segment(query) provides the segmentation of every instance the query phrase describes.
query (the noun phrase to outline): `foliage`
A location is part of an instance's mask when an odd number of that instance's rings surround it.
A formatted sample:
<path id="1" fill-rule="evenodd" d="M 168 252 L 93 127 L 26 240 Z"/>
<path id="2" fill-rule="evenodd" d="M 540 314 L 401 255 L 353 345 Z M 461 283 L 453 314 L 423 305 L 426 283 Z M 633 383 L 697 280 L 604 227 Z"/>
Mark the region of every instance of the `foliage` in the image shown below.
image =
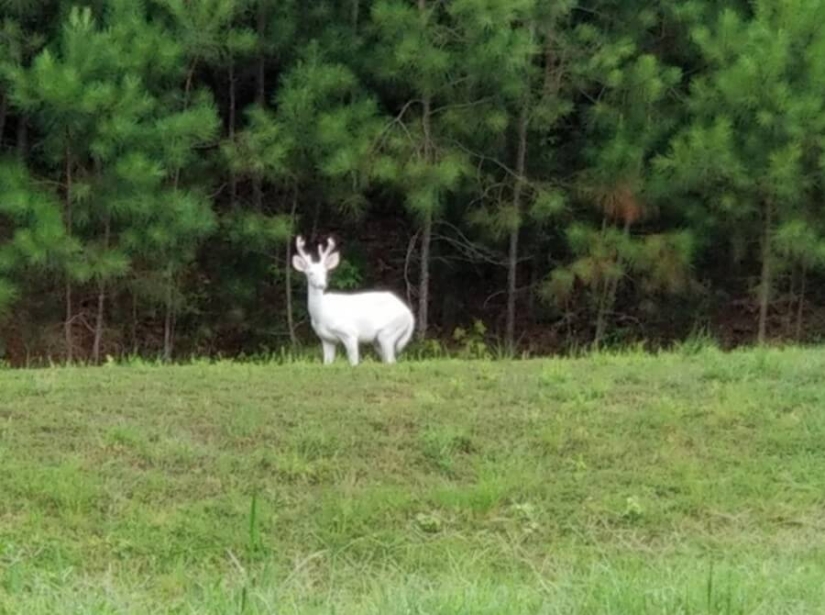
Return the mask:
<path id="1" fill-rule="evenodd" d="M 72 252 L 73 245 L 66 236 L 62 222 L 60 206 L 50 193 L 37 186 L 19 162 L 12 160 L 0 160 L 0 210 L 6 235 L 0 247 L 0 310 L 7 310 L 18 295 L 20 286 L 24 286 L 27 275 L 48 270 Z"/>
<path id="2" fill-rule="evenodd" d="M 617 338 L 663 346 L 704 327 L 726 347 L 759 338 L 821 340 L 825 238 L 822 202 L 825 173 L 825 2 L 756 0 L 627 1 L 471 0 L 336 0 L 308 3 L 266 0 L 0 0 L 0 333 L 11 363 L 94 355 L 250 355 L 306 340 L 313 336 L 294 296 L 303 287 L 289 273 L 290 240 L 299 230 L 312 240 L 337 235 L 355 267 L 340 278 L 349 289 L 380 285 L 409 298 L 429 319 L 420 348 L 439 349 L 460 323 L 484 322 L 486 344 L 529 353 L 606 344 Z"/>

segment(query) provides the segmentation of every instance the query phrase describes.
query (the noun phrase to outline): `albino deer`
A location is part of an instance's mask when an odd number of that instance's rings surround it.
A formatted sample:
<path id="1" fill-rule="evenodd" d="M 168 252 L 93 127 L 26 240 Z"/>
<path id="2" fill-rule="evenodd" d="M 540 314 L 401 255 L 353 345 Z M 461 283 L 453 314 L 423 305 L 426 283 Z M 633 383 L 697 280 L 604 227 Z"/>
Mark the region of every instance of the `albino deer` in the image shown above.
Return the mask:
<path id="1" fill-rule="evenodd" d="M 395 363 L 396 356 L 400 353 L 410 340 L 414 330 L 414 317 L 410 309 L 393 292 L 377 291 L 350 293 L 326 292 L 328 272 L 336 268 L 341 260 L 333 240 L 328 238 L 326 248 L 318 247 L 319 261 L 315 262 L 306 250 L 304 238 L 299 235 L 296 239 L 297 254 L 292 259 L 293 267 L 306 275 L 308 283 L 308 307 L 312 328 L 321 340 L 324 364 L 332 363 L 335 358 L 337 342 L 341 342 L 345 348 L 349 362 L 353 366 L 359 364 L 359 344 L 372 342 L 384 363 Z"/>

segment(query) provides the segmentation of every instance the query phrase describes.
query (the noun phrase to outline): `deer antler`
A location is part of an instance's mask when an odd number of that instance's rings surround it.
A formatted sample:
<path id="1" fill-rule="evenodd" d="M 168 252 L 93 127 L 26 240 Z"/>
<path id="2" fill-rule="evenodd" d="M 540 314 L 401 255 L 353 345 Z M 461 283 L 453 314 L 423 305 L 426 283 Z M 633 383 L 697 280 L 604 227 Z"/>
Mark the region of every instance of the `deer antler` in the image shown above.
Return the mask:
<path id="1" fill-rule="evenodd" d="M 323 262 L 336 248 L 335 242 L 332 237 L 327 237 L 327 247 L 325 248 L 319 245 L 318 250 L 320 261 Z"/>
<path id="2" fill-rule="evenodd" d="M 306 244 L 304 238 L 300 235 L 296 237 L 296 249 L 298 253 L 307 263 L 311 263 L 312 260 L 309 254 L 305 249 Z"/>

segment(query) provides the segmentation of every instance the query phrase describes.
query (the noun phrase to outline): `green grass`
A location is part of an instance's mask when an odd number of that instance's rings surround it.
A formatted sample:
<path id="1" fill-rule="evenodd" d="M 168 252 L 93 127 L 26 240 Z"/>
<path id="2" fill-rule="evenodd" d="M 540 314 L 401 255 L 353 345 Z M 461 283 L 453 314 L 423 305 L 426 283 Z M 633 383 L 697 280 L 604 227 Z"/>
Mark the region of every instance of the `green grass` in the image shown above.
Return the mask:
<path id="1" fill-rule="evenodd" d="M 825 611 L 825 350 L 765 350 L 731 353 L 699 349 L 666 355 L 601 355 L 573 360 L 403 362 L 395 366 L 297 363 L 283 366 L 220 363 L 172 367 L 143 366 L 0 371 L 0 613 L 100 613 L 525 614 L 796 614 Z"/>

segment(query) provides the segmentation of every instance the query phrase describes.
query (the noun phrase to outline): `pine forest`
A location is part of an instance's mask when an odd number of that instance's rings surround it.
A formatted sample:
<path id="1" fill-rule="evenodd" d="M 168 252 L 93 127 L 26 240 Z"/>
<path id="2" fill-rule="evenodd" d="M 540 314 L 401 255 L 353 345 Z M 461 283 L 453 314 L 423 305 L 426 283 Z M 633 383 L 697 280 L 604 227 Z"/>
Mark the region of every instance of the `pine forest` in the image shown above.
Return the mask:
<path id="1" fill-rule="evenodd" d="M 723 346 L 818 341 L 825 333 L 825 0 L 580 0 L 0 0 L 0 359 L 15 366 L 49 361 L 97 363 L 120 357 L 256 356 L 317 343 L 306 313 L 306 280 L 289 266 L 298 233 L 314 244 L 334 236 L 343 261 L 330 280 L 335 289 L 392 289 L 414 309 L 417 347 L 423 353 L 454 349 L 522 356 L 640 345 L 654 350 L 705 335 Z"/>

